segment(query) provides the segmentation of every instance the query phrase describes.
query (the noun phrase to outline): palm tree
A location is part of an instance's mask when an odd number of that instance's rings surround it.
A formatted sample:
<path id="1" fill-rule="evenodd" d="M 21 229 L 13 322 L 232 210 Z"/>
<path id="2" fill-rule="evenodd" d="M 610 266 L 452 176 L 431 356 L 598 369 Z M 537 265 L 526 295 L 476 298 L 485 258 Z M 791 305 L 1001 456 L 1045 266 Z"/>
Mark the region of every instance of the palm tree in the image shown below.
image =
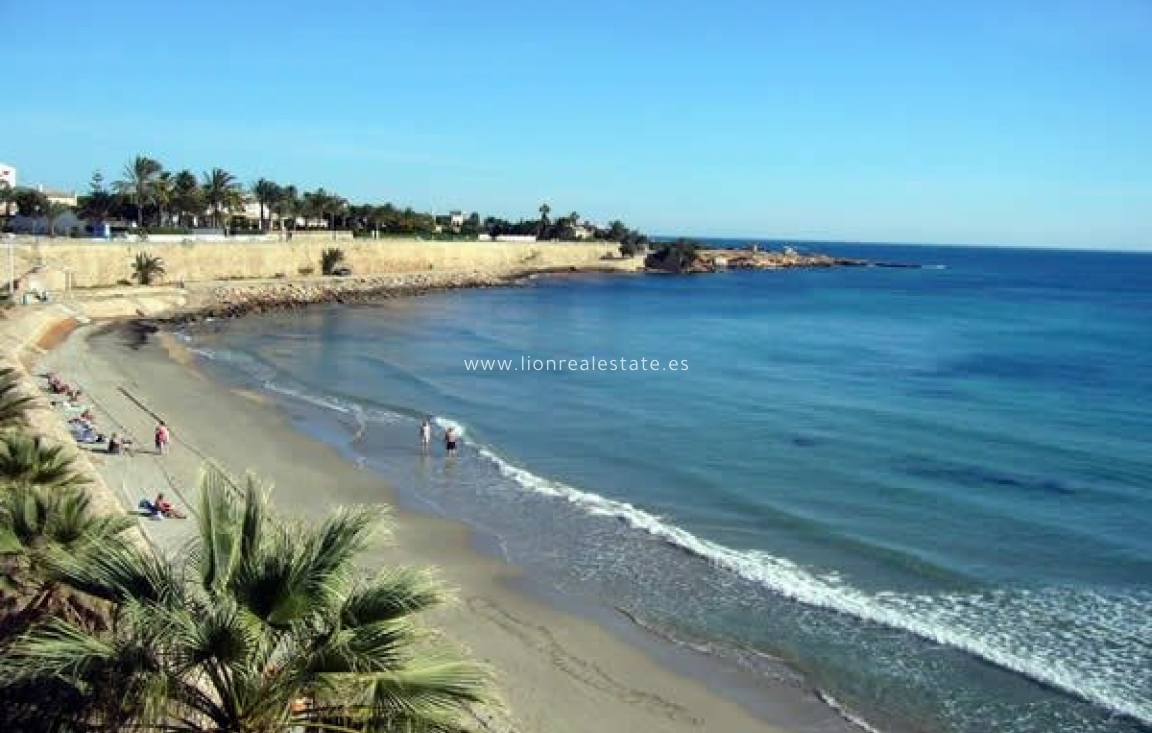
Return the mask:
<path id="1" fill-rule="evenodd" d="M 419 629 L 412 616 L 439 602 L 441 593 L 424 572 L 391 571 L 370 581 L 359 580 L 355 559 L 368 546 L 379 516 L 374 510 L 340 511 L 315 527 L 279 519 L 271 512 L 268 495 L 250 476 L 242 488 L 214 468 L 206 468 L 201 477 L 197 537 L 187 551 L 169 560 L 136 545 L 124 544 L 108 552 L 59 561 L 59 578 L 75 587 L 115 605 L 109 632 L 93 633 L 65 619 L 53 619 L 15 641 L 0 660 L 0 686 L 61 682 L 86 699 L 86 710 L 71 723 L 88 730 L 213 731 L 220 733 L 269 733 L 293 727 L 342 731 L 465 731 L 458 715 L 472 703 L 485 701 L 488 676 L 483 668 L 436 651 L 435 639 Z M 34 711 L 41 703 L 27 696 L 15 704 Z"/>
<path id="2" fill-rule="evenodd" d="M 152 187 L 153 197 L 158 209 L 158 222 L 160 226 L 164 226 L 176 193 L 175 186 L 176 182 L 175 176 L 170 171 L 161 171 L 154 182 Z"/>
<path id="3" fill-rule="evenodd" d="M 0 485 L 29 485 L 53 488 L 86 484 L 88 480 L 76 470 L 72 457 L 63 445 L 51 445 L 40 436 L 14 430 L 10 430 L 0 434 Z"/>
<path id="4" fill-rule="evenodd" d="M 188 170 L 182 170 L 174 176 L 172 204 L 175 211 L 180 225 L 186 225 L 186 217 L 199 217 L 204 214 L 205 204 L 203 193 L 194 174 Z"/>
<path id="5" fill-rule="evenodd" d="M 260 223 L 261 231 L 265 231 L 265 211 L 272 212 L 281 192 L 281 187 L 275 183 L 267 179 L 261 178 L 252 186 L 252 191 L 260 206 Z"/>
<path id="6" fill-rule="evenodd" d="M 313 192 L 306 192 L 303 197 L 307 210 L 326 221 L 334 239 L 336 238 L 336 217 L 342 213 L 347 205 L 347 201 L 339 196 L 328 192 L 322 187 Z"/>
<path id="7" fill-rule="evenodd" d="M 0 641 L 48 610 L 81 623 L 97 622 L 95 605 L 91 601 L 63 587 L 51 573 L 59 555 L 78 556 L 88 551 L 107 552 L 111 542 L 121 542 L 120 535 L 133 526 L 135 520 L 127 515 L 94 515 L 87 492 L 73 486 L 49 487 L 17 483 L 0 493 L 0 600 L 6 613 L 0 621 Z"/>
<path id="8" fill-rule="evenodd" d="M 540 217 L 537 236 L 543 239 L 550 224 L 549 215 L 551 208 L 547 203 L 544 203 L 539 207 Z"/>
<path id="9" fill-rule="evenodd" d="M 138 253 L 133 261 L 133 276 L 140 285 L 149 285 L 158 277 L 162 276 L 166 272 L 162 258 L 150 254 L 145 252 Z"/>
<path id="10" fill-rule="evenodd" d="M 24 393 L 21 387 L 21 376 L 14 367 L 1 367 L 0 372 L 0 428 L 5 428 L 23 425 L 26 421 L 28 409 L 34 404 L 35 400 L 33 396 Z"/>
<path id="11" fill-rule="evenodd" d="M 60 581 L 53 571 L 59 557 L 79 557 L 108 552 L 109 548 L 125 542 L 123 534 L 135 521 L 127 515 L 96 516 L 91 510 L 88 494 L 73 487 L 47 488 L 20 484 L 0 490 L 0 655 L 4 654 L 12 641 L 49 617 L 65 618 L 79 628 L 93 630 L 106 629 L 110 608 L 107 603 L 82 593 Z M 0 684 L 0 730 L 59 732 L 62 718 L 82 716 L 85 707 L 83 697 L 58 680 Z M 30 698 L 39 701 L 35 708 L 22 704 Z"/>
<path id="12" fill-rule="evenodd" d="M 163 168 L 159 162 L 146 156 L 137 156 L 134 161 L 124 168 L 124 179 L 117 181 L 114 185 L 117 192 L 132 197 L 136 207 L 136 219 L 138 227 L 143 225 L 143 212 L 145 204 L 153 198 L 153 184 Z"/>
<path id="13" fill-rule="evenodd" d="M 285 222 L 289 217 L 292 221 L 292 228 L 295 229 L 295 223 L 296 215 L 300 210 L 300 201 L 298 191 L 295 185 L 289 185 L 280 188 L 279 194 L 274 202 L 273 207 L 280 224 L 281 236 L 285 235 Z"/>
<path id="14" fill-rule="evenodd" d="M 218 227 L 222 226 L 221 212 L 226 209 L 230 209 L 239 188 L 236 178 L 232 174 L 221 168 L 213 168 L 212 171 L 203 174 L 203 192 L 205 200 L 213 213 L 213 226 Z"/>

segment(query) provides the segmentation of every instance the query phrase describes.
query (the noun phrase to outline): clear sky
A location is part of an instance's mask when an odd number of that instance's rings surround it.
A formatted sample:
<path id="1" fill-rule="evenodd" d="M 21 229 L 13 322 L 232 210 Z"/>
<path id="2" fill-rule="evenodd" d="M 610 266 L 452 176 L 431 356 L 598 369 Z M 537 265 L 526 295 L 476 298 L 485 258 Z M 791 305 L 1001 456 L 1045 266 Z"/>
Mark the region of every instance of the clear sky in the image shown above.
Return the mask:
<path id="1" fill-rule="evenodd" d="M 252 1 L 63 0 L 37 5 L 0 0 L 6 66 L 0 160 L 16 166 L 22 183 L 84 188 L 94 168 L 113 181 L 133 155 L 148 154 L 174 169 L 224 167 L 248 183 L 262 176 L 308 188 L 321 185 L 354 201 L 391 202 L 424 210 L 468 209 L 515 219 L 534 215 L 541 201 L 598 220 L 617 216 L 650 233 L 875 241 L 944 242 L 1152 249 L 1152 0 L 799 1 L 595 0 Z"/>

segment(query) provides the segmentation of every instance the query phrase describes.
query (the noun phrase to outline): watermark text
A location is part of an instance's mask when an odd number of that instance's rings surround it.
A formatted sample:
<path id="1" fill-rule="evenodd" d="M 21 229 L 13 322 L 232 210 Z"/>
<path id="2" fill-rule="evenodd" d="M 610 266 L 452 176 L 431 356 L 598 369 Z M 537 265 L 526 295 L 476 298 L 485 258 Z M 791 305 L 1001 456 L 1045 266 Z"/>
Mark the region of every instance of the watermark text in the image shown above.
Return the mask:
<path id="1" fill-rule="evenodd" d="M 687 360 L 681 359 L 670 359 L 666 360 L 647 358 L 632 359 L 623 357 L 605 358 L 536 358 L 522 354 L 518 359 L 464 359 L 464 366 L 467 371 L 525 371 L 588 372 L 647 371 L 688 371 L 689 367 Z"/>

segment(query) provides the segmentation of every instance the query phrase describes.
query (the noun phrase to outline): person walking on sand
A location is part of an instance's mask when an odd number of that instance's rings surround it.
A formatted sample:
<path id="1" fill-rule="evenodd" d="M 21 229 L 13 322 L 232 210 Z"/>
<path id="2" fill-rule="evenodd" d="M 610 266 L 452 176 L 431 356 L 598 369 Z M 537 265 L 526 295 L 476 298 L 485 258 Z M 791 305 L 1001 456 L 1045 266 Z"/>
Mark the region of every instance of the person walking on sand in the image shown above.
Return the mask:
<path id="1" fill-rule="evenodd" d="M 421 425 L 419 434 L 422 448 L 425 452 L 429 450 L 431 438 L 431 427 L 430 420 L 426 418 Z"/>
<path id="2" fill-rule="evenodd" d="M 170 441 L 170 433 L 168 428 L 162 420 L 155 429 L 155 444 L 157 452 L 162 455 L 168 452 Z"/>
<path id="3" fill-rule="evenodd" d="M 448 456 L 454 456 L 457 448 L 457 435 L 454 427 L 448 427 L 445 433 L 445 443 L 446 451 Z"/>

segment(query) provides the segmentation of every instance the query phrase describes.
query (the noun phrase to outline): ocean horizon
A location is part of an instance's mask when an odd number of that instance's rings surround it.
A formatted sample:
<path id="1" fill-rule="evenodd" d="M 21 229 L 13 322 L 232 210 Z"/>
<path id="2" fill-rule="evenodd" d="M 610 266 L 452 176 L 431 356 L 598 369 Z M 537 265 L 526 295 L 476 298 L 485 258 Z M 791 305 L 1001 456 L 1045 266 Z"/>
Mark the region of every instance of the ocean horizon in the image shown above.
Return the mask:
<path id="1" fill-rule="evenodd" d="M 1152 244 L 1139 244 L 1102 246 L 1090 244 L 1065 245 L 1059 246 L 1039 242 L 1032 244 L 1006 244 L 971 242 L 917 242 L 855 241 L 757 236 L 746 237 L 738 236 L 706 236 L 675 234 L 657 234 L 651 236 L 651 241 L 658 243 L 672 242 L 681 239 L 696 241 L 719 248 L 741 248 L 751 244 L 776 248 L 787 246 L 798 246 L 806 250 L 817 250 L 825 245 L 835 248 L 846 246 L 859 247 L 890 247 L 916 249 L 925 248 L 972 249 L 983 249 L 1032 252 L 1039 251 L 1097 253 L 1106 254 L 1152 254 Z"/>
<path id="2" fill-rule="evenodd" d="M 470 524 L 489 546 L 555 595 L 620 611 L 665 642 L 698 650 L 756 679 L 796 673 L 849 719 L 872 731 L 1138 733 L 1152 727 L 1152 463 L 1145 438 L 1152 430 L 1152 258 L 1145 253 L 971 246 L 893 245 L 712 238 L 712 246 L 783 246 L 924 268 L 844 268 L 725 273 L 687 277 L 608 275 L 533 279 L 522 287 L 441 293 L 358 306 L 323 306 L 192 326 L 181 335 L 216 378 L 267 394 L 309 435 L 330 442 L 395 485 L 404 501 Z M 460 456 L 418 451 L 416 429 L 425 415 L 463 435 Z M 599 359 L 655 362 L 659 369 L 597 369 Z M 564 370 L 515 368 L 526 358 L 578 363 Z"/>

